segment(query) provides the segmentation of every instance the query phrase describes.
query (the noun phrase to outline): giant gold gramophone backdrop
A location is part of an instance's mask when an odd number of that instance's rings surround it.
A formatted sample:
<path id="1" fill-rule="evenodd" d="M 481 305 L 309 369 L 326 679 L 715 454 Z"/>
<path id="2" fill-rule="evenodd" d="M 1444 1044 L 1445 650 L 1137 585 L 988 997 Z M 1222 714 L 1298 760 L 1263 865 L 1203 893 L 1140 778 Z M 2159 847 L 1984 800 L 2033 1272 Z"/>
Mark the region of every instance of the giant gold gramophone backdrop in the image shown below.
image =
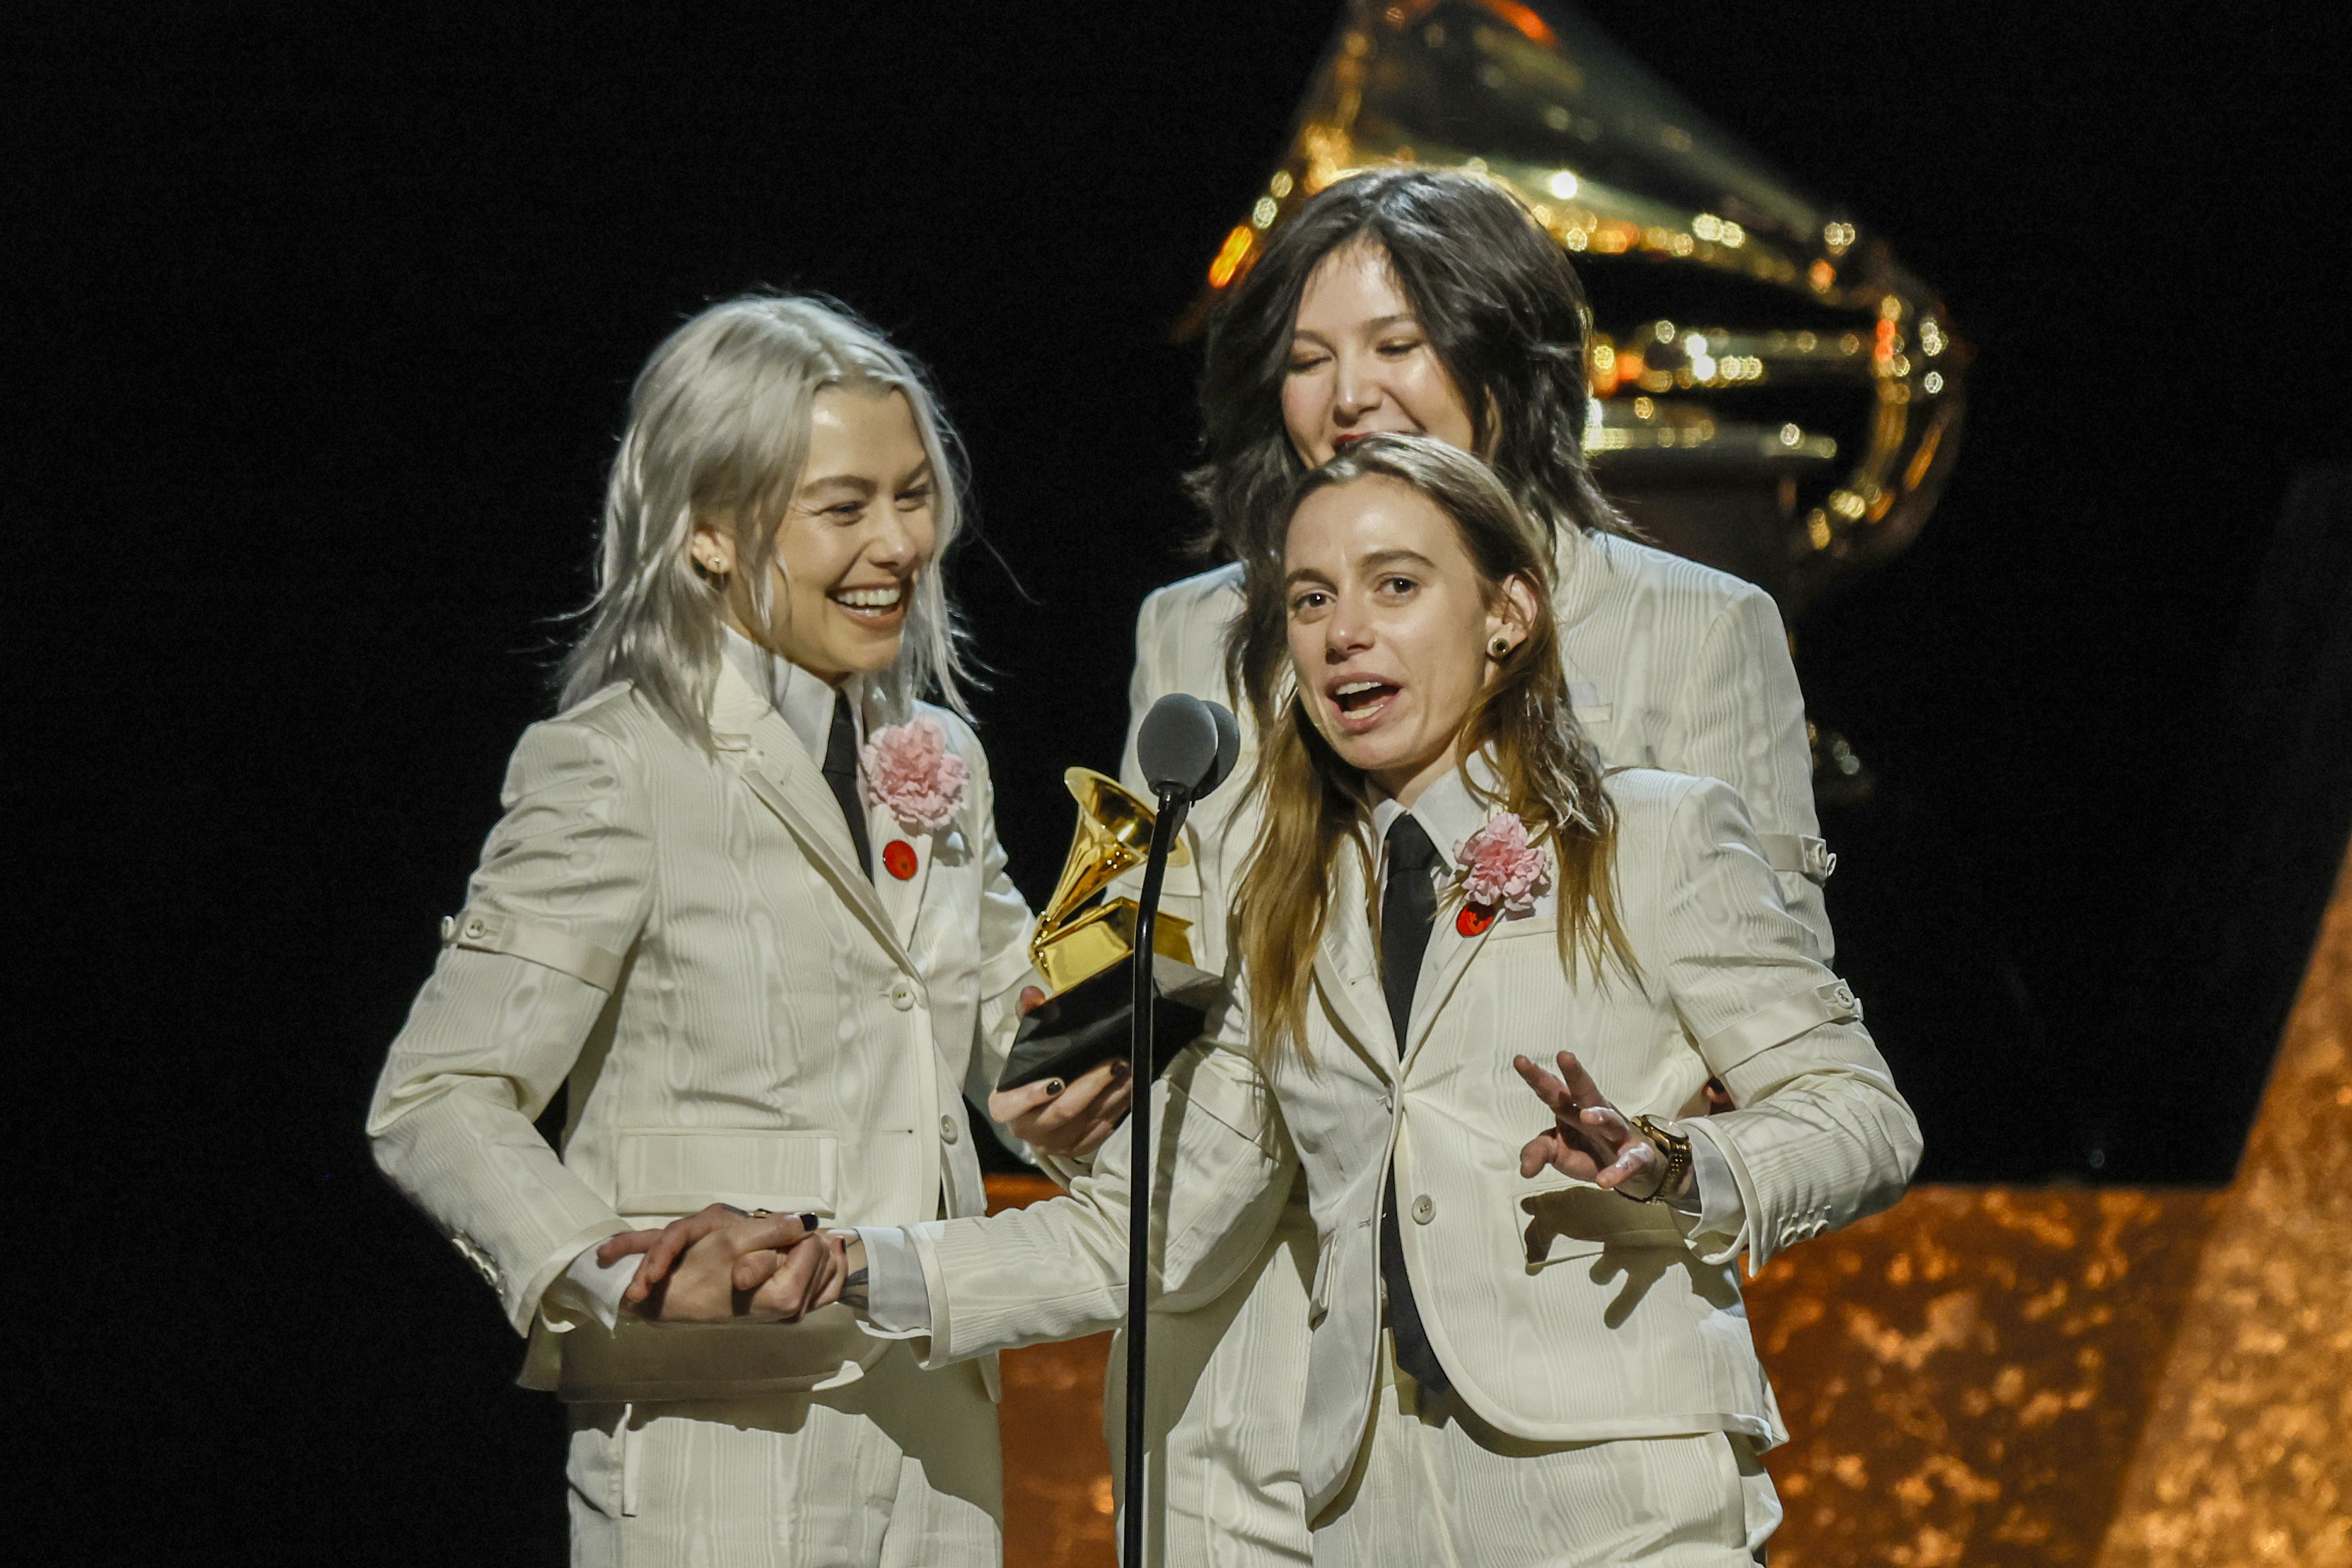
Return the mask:
<path id="1" fill-rule="evenodd" d="M 1832 583 L 1903 549 L 1926 521 L 1958 447 L 1968 352 L 1932 291 L 1850 214 L 1811 197 L 1724 132 L 1568 5 L 1353 0 L 1302 104 L 1295 140 L 1211 264 L 1196 319 L 1253 264 L 1260 242 L 1297 204 L 1349 171 L 1392 162 L 1478 172 L 1510 187 L 1581 266 L 1596 319 L 1588 360 L 1597 412 L 1584 440 L 1612 494 L 1662 543 L 1768 587 L 1792 616 Z"/>
<path id="2" fill-rule="evenodd" d="M 468 1267 L 376 1174 L 360 1128 L 372 1086 L 481 848 L 517 734 L 552 709 L 549 671 L 589 586 L 589 543 L 627 388 L 651 345 L 701 305 L 760 286 L 833 291 L 927 359 L 972 458 L 979 522 L 953 572 L 988 670 L 974 696 L 1013 879 L 1042 909 L 1076 848 L 1072 977 L 1122 917 L 1088 912 L 1138 821 L 1116 796 L 1066 787 L 1071 768 L 1116 769 L 1140 597 L 1192 571 L 1199 317 L 1318 179 L 1392 159 L 1484 170 L 1543 214 L 1593 301 L 1591 454 L 1608 488 L 1657 540 L 1769 586 L 1787 613 L 1817 746 L 1839 959 L 1927 1132 L 1925 1185 L 1888 1217 L 1787 1253 L 1748 1296 L 1796 1441 L 1772 1461 L 1789 1512 L 1775 1564 L 2352 1564 L 2346 1259 L 2352 1256 L 2352 930 L 2329 904 L 2352 804 L 2352 426 L 2337 392 L 2352 230 L 2352 12 L 2305 4 L 1932 5 L 1196 0 L 1170 5 L 480 8 L 27 4 L 0 59 L 11 364 L 0 535 L 10 648 L 10 1052 L 21 1486 L 11 1542 L 44 1562 L 563 1562 L 563 1410 L 515 1385 L 516 1336 Z M 1108 1562 L 1098 1345 L 1011 1356 L 1003 1416 L 1013 1563 Z"/>

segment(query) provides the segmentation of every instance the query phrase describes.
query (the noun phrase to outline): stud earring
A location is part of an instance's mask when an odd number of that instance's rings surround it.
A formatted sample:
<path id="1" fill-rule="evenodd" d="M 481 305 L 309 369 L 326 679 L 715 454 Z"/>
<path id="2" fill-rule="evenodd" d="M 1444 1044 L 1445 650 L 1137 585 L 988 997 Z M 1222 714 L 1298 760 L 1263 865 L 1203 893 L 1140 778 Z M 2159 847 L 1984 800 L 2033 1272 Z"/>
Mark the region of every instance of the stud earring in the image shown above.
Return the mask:
<path id="1" fill-rule="evenodd" d="M 1498 661 L 1507 656 L 1512 650 L 1513 645 L 1507 637 L 1498 633 L 1490 641 L 1489 651 L 1490 656 Z"/>

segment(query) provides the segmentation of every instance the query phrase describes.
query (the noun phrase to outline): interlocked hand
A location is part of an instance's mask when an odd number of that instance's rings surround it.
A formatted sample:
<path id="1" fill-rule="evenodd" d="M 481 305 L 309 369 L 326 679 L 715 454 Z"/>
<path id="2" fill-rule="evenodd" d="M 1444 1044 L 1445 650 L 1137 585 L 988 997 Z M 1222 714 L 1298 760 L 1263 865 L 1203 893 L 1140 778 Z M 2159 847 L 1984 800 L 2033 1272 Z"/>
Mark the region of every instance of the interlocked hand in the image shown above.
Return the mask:
<path id="1" fill-rule="evenodd" d="M 639 1316 L 662 1322 L 794 1322 L 842 1298 L 851 1268 L 844 1240 L 814 1228 L 814 1215 L 751 1217 L 725 1205 L 713 1204 L 659 1230 L 642 1230 L 614 1236 L 599 1248 L 598 1261 L 607 1267 L 625 1256 L 641 1252 L 645 1258 L 623 1299 Z"/>

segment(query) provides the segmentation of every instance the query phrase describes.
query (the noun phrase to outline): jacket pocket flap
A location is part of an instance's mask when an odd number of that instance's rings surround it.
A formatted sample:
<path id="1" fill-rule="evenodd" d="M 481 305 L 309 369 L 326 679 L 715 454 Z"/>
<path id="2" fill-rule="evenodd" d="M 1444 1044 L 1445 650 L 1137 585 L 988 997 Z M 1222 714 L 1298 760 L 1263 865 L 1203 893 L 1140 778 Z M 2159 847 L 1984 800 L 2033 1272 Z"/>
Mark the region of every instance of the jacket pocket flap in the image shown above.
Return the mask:
<path id="1" fill-rule="evenodd" d="M 628 1217 L 681 1216 L 717 1201 L 742 1207 L 832 1215 L 835 1212 L 839 1139 L 827 1132 L 724 1129 L 623 1129 L 618 1139 L 615 1209 Z"/>

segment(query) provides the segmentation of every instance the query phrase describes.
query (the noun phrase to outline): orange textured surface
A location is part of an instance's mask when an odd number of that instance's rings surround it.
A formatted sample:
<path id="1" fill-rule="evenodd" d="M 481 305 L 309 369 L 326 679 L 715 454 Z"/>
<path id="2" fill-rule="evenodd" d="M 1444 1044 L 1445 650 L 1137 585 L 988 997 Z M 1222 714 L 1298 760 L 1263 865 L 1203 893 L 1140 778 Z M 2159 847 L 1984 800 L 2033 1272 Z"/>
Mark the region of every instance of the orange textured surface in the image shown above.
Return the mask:
<path id="1" fill-rule="evenodd" d="M 2193 1191 L 1966 1188 L 1922 1186 L 1893 1211 L 1785 1254 L 1746 1287 L 1754 1332 L 1780 1396 L 1792 1441 L 1768 1458 L 1788 1514 L 1771 1549 L 1775 1568 L 1833 1564 L 2090 1564 L 2105 1532 L 2219 1196 Z M 1007 1473 L 1008 1563 L 1101 1563 L 1110 1562 L 1109 1479 L 1099 1422 L 1108 1336 L 1008 1354 L 1002 1419 Z"/>
<path id="2" fill-rule="evenodd" d="M 1884 1563 L 1918 1568 L 1947 1564 L 2089 1564 L 2099 1548 L 2218 1197 L 2198 1191 L 1924 1187 L 1886 1214 L 1793 1249 L 1745 1286 L 1755 1335 L 1780 1400 L 1792 1441 L 1767 1458 L 1787 1512 L 1770 1553 L 1775 1568 Z"/>
<path id="3" fill-rule="evenodd" d="M 2248 1146 L 2198 1271 L 2150 1418 L 2098 1568 L 2237 1568 L 2237 1564 L 2336 1568 L 2352 1564 L 2352 861 L 2336 888 Z"/>
<path id="4" fill-rule="evenodd" d="M 1061 1344 L 1034 1346 L 1003 1354 L 1000 1431 L 1003 1452 L 1006 1514 L 1005 1563 L 1021 1567 L 1084 1563 L 1098 1568 L 1116 1560 L 1113 1491 L 1102 1421 L 1104 1373 L 1112 1336 L 1102 1334 Z M 989 1212 L 1024 1206 L 1056 1194 L 1061 1189 L 1045 1177 L 992 1176 L 988 1178 Z"/>
<path id="5" fill-rule="evenodd" d="M 1769 1458 L 1788 1512 L 1771 1550 L 1775 1568 L 1869 1563 L 2190 1568 L 2245 1564 L 2352 1568 L 2352 870 L 2335 896 L 2237 1181 L 2228 1191 L 1921 1186 L 1893 1211 L 1785 1254 L 1746 1288 L 1756 1337 L 1782 1403 L 1792 1441 Z M 1099 1427 L 1107 1336 L 1004 1357 L 1008 1563 L 1101 1565 L 1113 1561 L 1109 1476 Z M 991 1178 L 992 1201 L 1017 1206 L 1056 1190 L 1040 1178 Z"/>

